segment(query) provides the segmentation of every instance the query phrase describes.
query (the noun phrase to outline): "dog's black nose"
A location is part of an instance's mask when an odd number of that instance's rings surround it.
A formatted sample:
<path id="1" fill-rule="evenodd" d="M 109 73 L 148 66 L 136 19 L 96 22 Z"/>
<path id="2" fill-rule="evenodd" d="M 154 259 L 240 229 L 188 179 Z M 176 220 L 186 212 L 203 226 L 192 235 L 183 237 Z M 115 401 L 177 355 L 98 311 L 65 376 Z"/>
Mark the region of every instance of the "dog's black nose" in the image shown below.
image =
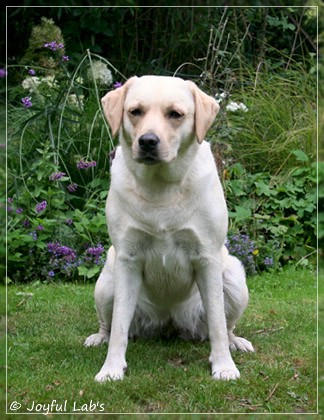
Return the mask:
<path id="1" fill-rule="evenodd" d="M 139 143 L 140 148 L 142 151 L 147 153 L 155 151 L 160 141 L 160 140 L 156 135 L 152 133 L 148 133 L 141 136 L 138 141 Z"/>

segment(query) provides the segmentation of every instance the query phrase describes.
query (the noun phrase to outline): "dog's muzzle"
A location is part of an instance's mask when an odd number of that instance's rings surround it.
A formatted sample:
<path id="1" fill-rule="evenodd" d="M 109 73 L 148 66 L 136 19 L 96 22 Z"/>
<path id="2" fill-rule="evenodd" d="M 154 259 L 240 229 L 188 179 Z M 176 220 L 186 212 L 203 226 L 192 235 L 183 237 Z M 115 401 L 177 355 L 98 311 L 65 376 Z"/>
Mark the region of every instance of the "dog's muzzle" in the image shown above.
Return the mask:
<path id="1" fill-rule="evenodd" d="M 136 160 L 141 163 L 147 164 L 148 165 L 152 165 L 160 163 L 161 161 L 159 158 L 159 153 L 158 148 L 159 150 L 160 139 L 153 133 L 148 133 L 143 135 L 138 139 L 139 149 L 139 155 Z"/>

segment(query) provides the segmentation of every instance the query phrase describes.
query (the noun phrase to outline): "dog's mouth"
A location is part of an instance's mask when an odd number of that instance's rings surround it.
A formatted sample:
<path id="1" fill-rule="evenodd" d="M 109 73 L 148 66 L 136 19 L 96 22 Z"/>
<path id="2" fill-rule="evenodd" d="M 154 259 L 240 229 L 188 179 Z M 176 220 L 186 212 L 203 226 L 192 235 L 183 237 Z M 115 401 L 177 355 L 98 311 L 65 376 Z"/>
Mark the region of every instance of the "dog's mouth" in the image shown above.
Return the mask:
<path id="1" fill-rule="evenodd" d="M 137 162 L 142 164 L 149 165 L 149 166 L 156 165 L 161 163 L 161 160 L 153 156 L 146 156 L 144 157 L 140 157 L 136 159 Z"/>
<path id="2" fill-rule="evenodd" d="M 152 154 L 139 154 L 141 155 L 134 159 L 139 163 L 151 166 L 154 165 L 160 164 L 162 161 L 156 156 Z"/>

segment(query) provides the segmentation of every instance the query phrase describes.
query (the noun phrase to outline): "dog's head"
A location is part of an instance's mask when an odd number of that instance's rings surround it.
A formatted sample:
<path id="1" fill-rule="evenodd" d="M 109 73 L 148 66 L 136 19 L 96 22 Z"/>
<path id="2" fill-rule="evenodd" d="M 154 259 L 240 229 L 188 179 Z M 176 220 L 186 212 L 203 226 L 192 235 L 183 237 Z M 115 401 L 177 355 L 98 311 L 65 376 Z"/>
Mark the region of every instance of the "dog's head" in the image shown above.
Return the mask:
<path id="1" fill-rule="evenodd" d="M 156 76 L 132 77 L 121 87 L 106 94 L 102 100 L 103 109 L 114 136 L 120 131 L 120 142 L 131 148 L 132 158 L 140 163 L 149 164 L 168 163 L 175 159 L 180 151 L 186 148 L 194 141 L 202 142 L 219 109 L 217 102 L 211 97 L 202 92 L 193 82 L 183 80 L 179 78 Z"/>

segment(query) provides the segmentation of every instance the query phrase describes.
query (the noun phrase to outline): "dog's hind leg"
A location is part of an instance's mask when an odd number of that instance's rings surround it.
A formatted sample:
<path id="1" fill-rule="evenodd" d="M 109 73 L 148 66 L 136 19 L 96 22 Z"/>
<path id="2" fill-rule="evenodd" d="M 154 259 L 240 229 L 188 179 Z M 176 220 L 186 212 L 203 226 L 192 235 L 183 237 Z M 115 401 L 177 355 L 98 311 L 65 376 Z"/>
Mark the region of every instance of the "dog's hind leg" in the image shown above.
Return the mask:
<path id="1" fill-rule="evenodd" d="M 115 255 L 115 251 L 113 247 L 110 247 L 105 265 L 97 281 L 94 294 L 95 298 L 96 309 L 100 325 L 98 333 L 92 334 L 84 341 L 84 347 L 97 346 L 104 342 L 108 343 L 111 325 L 113 308 L 114 291 L 113 280 L 113 275 Z"/>
<path id="2" fill-rule="evenodd" d="M 233 351 L 238 350 L 244 352 L 253 352 L 254 350 L 252 344 L 247 340 L 241 337 L 237 337 L 234 333 L 235 325 L 242 315 L 248 303 L 248 290 L 246 285 L 244 268 L 239 260 L 235 257 L 227 255 L 223 274 L 223 285 L 225 305 L 226 320 L 227 324 L 229 343 L 230 349 Z"/>

